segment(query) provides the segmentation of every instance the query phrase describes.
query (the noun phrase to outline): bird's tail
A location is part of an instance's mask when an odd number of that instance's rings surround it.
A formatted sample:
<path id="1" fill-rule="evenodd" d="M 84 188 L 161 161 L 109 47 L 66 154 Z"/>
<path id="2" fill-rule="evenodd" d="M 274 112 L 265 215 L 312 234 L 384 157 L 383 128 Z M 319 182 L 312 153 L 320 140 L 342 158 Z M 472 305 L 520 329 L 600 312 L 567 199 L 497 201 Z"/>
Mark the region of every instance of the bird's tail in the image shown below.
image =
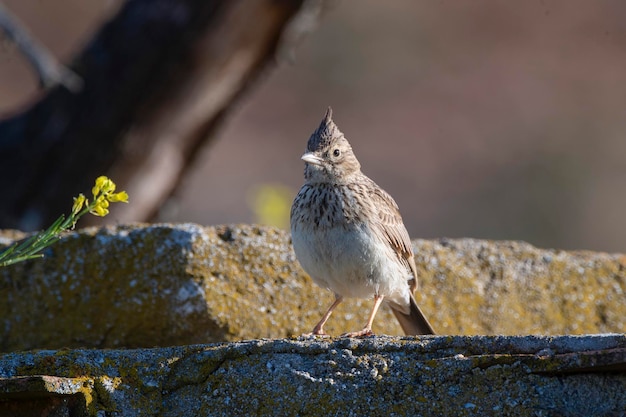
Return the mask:
<path id="1" fill-rule="evenodd" d="M 406 314 L 394 308 L 393 304 L 389 303 L 392 311 L 406 335 L 427 335 L 429 334 L 434 335 L 435 331 L 417 304 L 412 294 L 410 294 L 410 307 L 409 314 Z"/>

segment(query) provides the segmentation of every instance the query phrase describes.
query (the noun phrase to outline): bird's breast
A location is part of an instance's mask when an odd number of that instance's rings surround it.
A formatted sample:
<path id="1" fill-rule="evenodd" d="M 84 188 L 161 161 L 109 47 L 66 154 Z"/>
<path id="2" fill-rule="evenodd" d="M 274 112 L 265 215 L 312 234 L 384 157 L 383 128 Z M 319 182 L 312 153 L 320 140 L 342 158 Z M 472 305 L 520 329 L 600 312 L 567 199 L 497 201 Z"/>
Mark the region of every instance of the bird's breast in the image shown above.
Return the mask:
<path id="1" fill-rule="evenodd" d="M 369 222 L 363 217 L 364 211 L 360 208 L 363 198 L 359 203 L 351 190 L 343 190 L 339 187 L 316 187 L 305 185 L 294 201 L 291 214 L 291 225 L 292 241 L 295 253 L 304 270 L 321 286 L 329 288 L 336 293 L 349 297 L 368 297 L 376 293 L 391 294 L 398 287 L 402 289 L 406 286 L 408 272 L 397 262 L 391 248 L 372 233 Z"/>
<path id="2" fill-rule="evenodd" d="M 360 191 L 357 186 L 328 184 L 324 183 L 312 185 L 304 184 L 294 201 L 291 212 L 291 223 L 293 228 L 294 223 L 302 228 L 331 229 L 337 227 L 345 229 L 357 226 L 362 217 L 363 204 L 367 196 L 363 195 L 359 198 Z"/>

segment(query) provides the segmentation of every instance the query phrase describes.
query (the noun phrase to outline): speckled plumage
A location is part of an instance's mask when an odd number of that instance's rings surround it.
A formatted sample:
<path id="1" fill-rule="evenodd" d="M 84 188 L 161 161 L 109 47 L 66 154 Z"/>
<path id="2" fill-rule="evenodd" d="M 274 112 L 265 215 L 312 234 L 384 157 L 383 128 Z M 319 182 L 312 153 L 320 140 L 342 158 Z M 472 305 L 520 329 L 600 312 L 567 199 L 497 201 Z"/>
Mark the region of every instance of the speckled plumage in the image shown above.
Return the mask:
<path id="1" fill-rule="evenodd" d="M 375 298 L 375 304 L 368 322 L 363 330 L 346 334 L 352 336 L 371 334 L 371 326 L 378 307 L 383 300 L 389 305 L 407 334 L 429 334 L 434 332 L 417 305 L 412 295 L 417 283 L 417 274 L 410 239 L 400 215 L 398 207 L 393 198 L 363 173 L 349 143 L 332 120 L 332 112 L 330 107 L 321 124 L 308 140 L 306 152 L 302 158 L 305 162 L 305 182 L 294 200 L 291 211 L 291 233 L 296 256 L 305 270 L 317 284 L 334 292 L 336 300 L 315 328 L 312 334 L 324 334 L 323 326 L 335 307 L 344 297 Z"/>

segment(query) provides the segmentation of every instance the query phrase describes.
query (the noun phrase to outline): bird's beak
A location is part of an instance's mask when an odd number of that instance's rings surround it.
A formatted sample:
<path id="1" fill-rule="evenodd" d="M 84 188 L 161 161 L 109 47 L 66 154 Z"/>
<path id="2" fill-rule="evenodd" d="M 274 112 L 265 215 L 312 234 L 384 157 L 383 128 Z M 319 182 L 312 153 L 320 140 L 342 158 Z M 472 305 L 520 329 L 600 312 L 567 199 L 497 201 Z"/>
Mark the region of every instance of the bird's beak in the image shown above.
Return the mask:
<path id="1" fill-rule="evenodd" d="M 303 155 L 302 155 L 301 159 L 308 163 L 315 165 L 320 165 L 322 164 L 322 160 L 323 159 L 311 152 L 308 152 Z"/>

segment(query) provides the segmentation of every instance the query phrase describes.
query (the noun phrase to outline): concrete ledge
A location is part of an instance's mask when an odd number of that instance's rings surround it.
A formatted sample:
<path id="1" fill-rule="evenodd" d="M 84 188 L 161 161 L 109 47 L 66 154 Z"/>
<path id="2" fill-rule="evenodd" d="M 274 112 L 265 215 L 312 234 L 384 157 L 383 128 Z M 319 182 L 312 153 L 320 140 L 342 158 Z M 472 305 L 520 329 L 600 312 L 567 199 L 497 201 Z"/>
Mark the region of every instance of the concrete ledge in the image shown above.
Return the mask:
<path id="1" fill-rule="evenodd" d="M 51 375 L 64 378 L 75 384 L 46 384 L 53 393 L 56 385 L 63 395 L 82 394 L 87 415 L 162 416 L 295 415 L 368 415 L 491 416 L 625 416 L 626 409 L 626 335 L 541 336 L 437 336 L 417 338 L 373 337 L 362 339 L 302 339 L 254 340 L 234 343 L 131 350 L 64 350 L 11 353 L 0 356 L 0 378 L 35 375 Z M 40 395 L 40 386 L 36 384 L 32 395 Z M 6 391 L 0 390 L 0 405 L 5 399 Z"/>
<path id="2" fill-rule="evenodd" d="M 0 351 L 72 348 L 137 348 L 298 336 L 311 330 L 332 301 L 333 294 L 314 285 L 297 264 L 287 232 L 273 228 L 250 225 L 204 227 L 193 224 L 156 224 L 84 229 L 67 235 L 45 252 L 46 258 L 0 269 Z M 539 249 L 523 242 L 499 242 L 470 239 L 413 240 L 420 283 L 416 299 L 439 334 L 585 334 L 626 332 L 626 255 Z M 325 330 L 334 335 L 361 328 L 371 308 L 372 300 L 345 300 L 334 313 Z M 375 319 L 374 330 L 377 334 L 403 334 L 389 310 L 383 307 Z M 16 233 L 7 233 L 3 244 L 17 238 Z"/>

